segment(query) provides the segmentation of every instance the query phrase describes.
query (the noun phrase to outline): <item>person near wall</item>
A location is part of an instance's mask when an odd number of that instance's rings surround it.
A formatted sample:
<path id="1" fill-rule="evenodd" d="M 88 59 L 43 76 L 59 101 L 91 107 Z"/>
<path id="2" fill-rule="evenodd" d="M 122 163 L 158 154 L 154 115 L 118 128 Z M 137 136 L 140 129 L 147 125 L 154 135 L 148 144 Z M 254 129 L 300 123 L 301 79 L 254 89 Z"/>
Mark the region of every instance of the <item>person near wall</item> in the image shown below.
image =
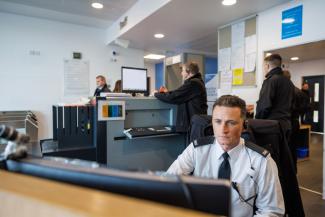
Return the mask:
<path id="1" fill-rule="evenodd" d="M 257 103 L 255 119 L 263 119 L 278 120 L 281 126 L 284 135 L 288 141 L 290 136 L 291 130 L 291 114 L 294 101 L 294 85 L 288 78 L 283 75 L 282 64 L 282 57 L 278 54 L 274 54 L 267 56 L 264 60 L 264 70 L 266 74 L 262 86 Z"/>
<path id="2" fill-rule="evenodd" d="M 304 93 L 303 104 L 304 108 L 300 115 L 301 119 L 301 123 L 304 124 L 311 124 L 312 122 L 312 108 L 311 104 L 309 88 L 309 85 L 305 80 L 302 85 L 301 91 Z"/>
<path id="3" fill-rule="evenodd" d="M 232 184 L 232 216 L 236 217 L 259 216 L 283 216 L 284 212 L 284 204 L 281 186 L 279 180 L 277 166 L 267 150 L 256 145 L 241 138 L 241 134 L 243 130 L 246 113 L 246 108 L 245 101 L 236 96 L 228 95 L 224 95 L 217 99 L 213 106 L 212 115 L 212 123 L 214 136 L 200 138 L 191 143 L 177 159 L 173 163 L 166 172 L 166 174 L 181 175 L 193 174 L 195 176 L 210 178 L 229 179 Z M 254 207 L 256 209 L 254 214 Z"/>
<path id="4" fill-rule="evenodd" d="M 192 116 L 196 114 L 202 114 L 206 115 L 208 106 L 207 105 L 207 95 L 205 85 L 203 80 L 197 63 L 191 62 L 192 63 L 184 64 L 181 68 L 181 73 L 183 81 L 183 85 L 176 89 L 177 90 L 169 91 L 164 87 L 161 87 L 158 93 L 155 93 L 154 96 L 160 100 L 172 104 L 178 104 L 177 114 L 176 127 L 176 131 L 179 132 L 186 133 L 190 125 L 190 121 Z"/>
<path id="5" fill-rule="evenodd" d="M 96 83 L 97 87 L 94 93 L 95 98 L 96 96 L 100 96 L 100 93 L 105 92 L 111 92 L 111 91 L 108 86 L 106 82 L 106 78 L 102 75 L 98 75 L 97 77 L 96 75 Z"/>
<path id="6" fill-rule="evenodd" d="M 121 80 L 117 80 L 115 83 L 115 88 L 114 86 L 113 92 L 117 92 L 118 93 L 122 92 L 122 85 Z"/>

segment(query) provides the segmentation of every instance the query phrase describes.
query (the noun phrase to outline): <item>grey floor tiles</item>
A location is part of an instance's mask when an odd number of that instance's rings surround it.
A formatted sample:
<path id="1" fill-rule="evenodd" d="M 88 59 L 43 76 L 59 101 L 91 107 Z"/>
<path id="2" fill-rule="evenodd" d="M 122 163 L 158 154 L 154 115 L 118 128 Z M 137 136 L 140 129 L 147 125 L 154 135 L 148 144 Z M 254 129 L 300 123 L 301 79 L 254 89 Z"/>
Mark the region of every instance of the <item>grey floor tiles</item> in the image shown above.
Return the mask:
<path id="1" fill-rule="evenodd" d="M 298 177 L 299 185 L 303 188 L 300 190 L 302 198 L 306 217 L 325 217 L 325 200 L 323 200 L 321 195 L 322 191 L 323 163 L 323 135 L 316 134 L 312 134 L 311 139 L 309 151 L 310 151 L 308 160 L 298 162 Z"/>

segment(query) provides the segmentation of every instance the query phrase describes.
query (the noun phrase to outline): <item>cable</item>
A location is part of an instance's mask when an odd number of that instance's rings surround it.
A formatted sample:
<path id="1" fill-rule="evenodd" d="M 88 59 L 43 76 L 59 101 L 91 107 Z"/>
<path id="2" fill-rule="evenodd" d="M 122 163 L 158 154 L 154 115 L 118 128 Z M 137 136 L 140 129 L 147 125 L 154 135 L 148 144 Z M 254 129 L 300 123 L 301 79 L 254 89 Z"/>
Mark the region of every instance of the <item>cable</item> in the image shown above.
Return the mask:
<path id="1" fill-rule="evenodd" d="M 238 186 L 236 182 L 231 182 L 231 184 L 234 189 L 238 194 L 240 201 L 245 203 L 252 207 L 254 210 L 255 203 L 255 199 L 253 204 L 249 203 L 250 200 L 257 197 L 258 195 L 259 188 L 258 184 L 254 179 L 253 175 L 249 174 L 249 176 L 254 183 L 254 195 L 246 199 L 243 197 L 239 190 Z M 246 146 L 245 145 L 245 150 L 248 156 L 250 164 L 250 169 L 254 171 L 255 171 L 255 168 L 253 167 L 251 157 L 248 151 Z"/>
<path id="2" fill-rule="evenodd" d="M 189 208 L 194 209 L 195 209 L 195 208 L 192 196 L 188 187 L 186 183 L 185 183 L 180 175 L 178 175 L 176 176 L 181 186 L 186 200 L 188 205 L 189 205 Z"/>

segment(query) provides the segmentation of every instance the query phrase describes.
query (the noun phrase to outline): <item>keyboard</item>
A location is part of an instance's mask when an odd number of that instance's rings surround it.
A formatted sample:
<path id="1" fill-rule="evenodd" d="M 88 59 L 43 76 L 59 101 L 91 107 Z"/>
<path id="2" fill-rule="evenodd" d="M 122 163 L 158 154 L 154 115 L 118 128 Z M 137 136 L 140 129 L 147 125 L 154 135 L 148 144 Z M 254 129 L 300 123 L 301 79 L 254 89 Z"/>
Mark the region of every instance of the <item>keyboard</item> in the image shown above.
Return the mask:
<path id="1" fill-rule="evenodd" d="M 157 135 L 161 135 L 166 134 L 175 133 L 175 127 L 173 126 L 152 126 L 150 127 L 135 127 L 127 129 L 126 128 L 123 132 L 128 138 L 141 137 Z"/>

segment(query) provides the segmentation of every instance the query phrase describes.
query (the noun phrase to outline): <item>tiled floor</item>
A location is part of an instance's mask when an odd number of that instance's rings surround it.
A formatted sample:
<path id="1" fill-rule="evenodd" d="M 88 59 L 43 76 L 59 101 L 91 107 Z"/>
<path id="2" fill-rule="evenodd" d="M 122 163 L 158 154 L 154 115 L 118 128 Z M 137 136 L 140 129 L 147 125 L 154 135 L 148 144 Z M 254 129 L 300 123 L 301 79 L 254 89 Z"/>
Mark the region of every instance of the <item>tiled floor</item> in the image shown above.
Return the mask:
<path id="1" fill-rule="evenodd" d="M 306 217 L 321 217 L 325 216 L 325 200 L 323 200 L 321 195 L 322 191 L 323 163 L 323 135 L 316 134 L 312 134 L 311 138 L 310 149 L 310 155 L 308 160 L 304 161 L 298 162 L 298 178 L 299 184 L 302 188 L 300 190 L 303 202 Z"/>

